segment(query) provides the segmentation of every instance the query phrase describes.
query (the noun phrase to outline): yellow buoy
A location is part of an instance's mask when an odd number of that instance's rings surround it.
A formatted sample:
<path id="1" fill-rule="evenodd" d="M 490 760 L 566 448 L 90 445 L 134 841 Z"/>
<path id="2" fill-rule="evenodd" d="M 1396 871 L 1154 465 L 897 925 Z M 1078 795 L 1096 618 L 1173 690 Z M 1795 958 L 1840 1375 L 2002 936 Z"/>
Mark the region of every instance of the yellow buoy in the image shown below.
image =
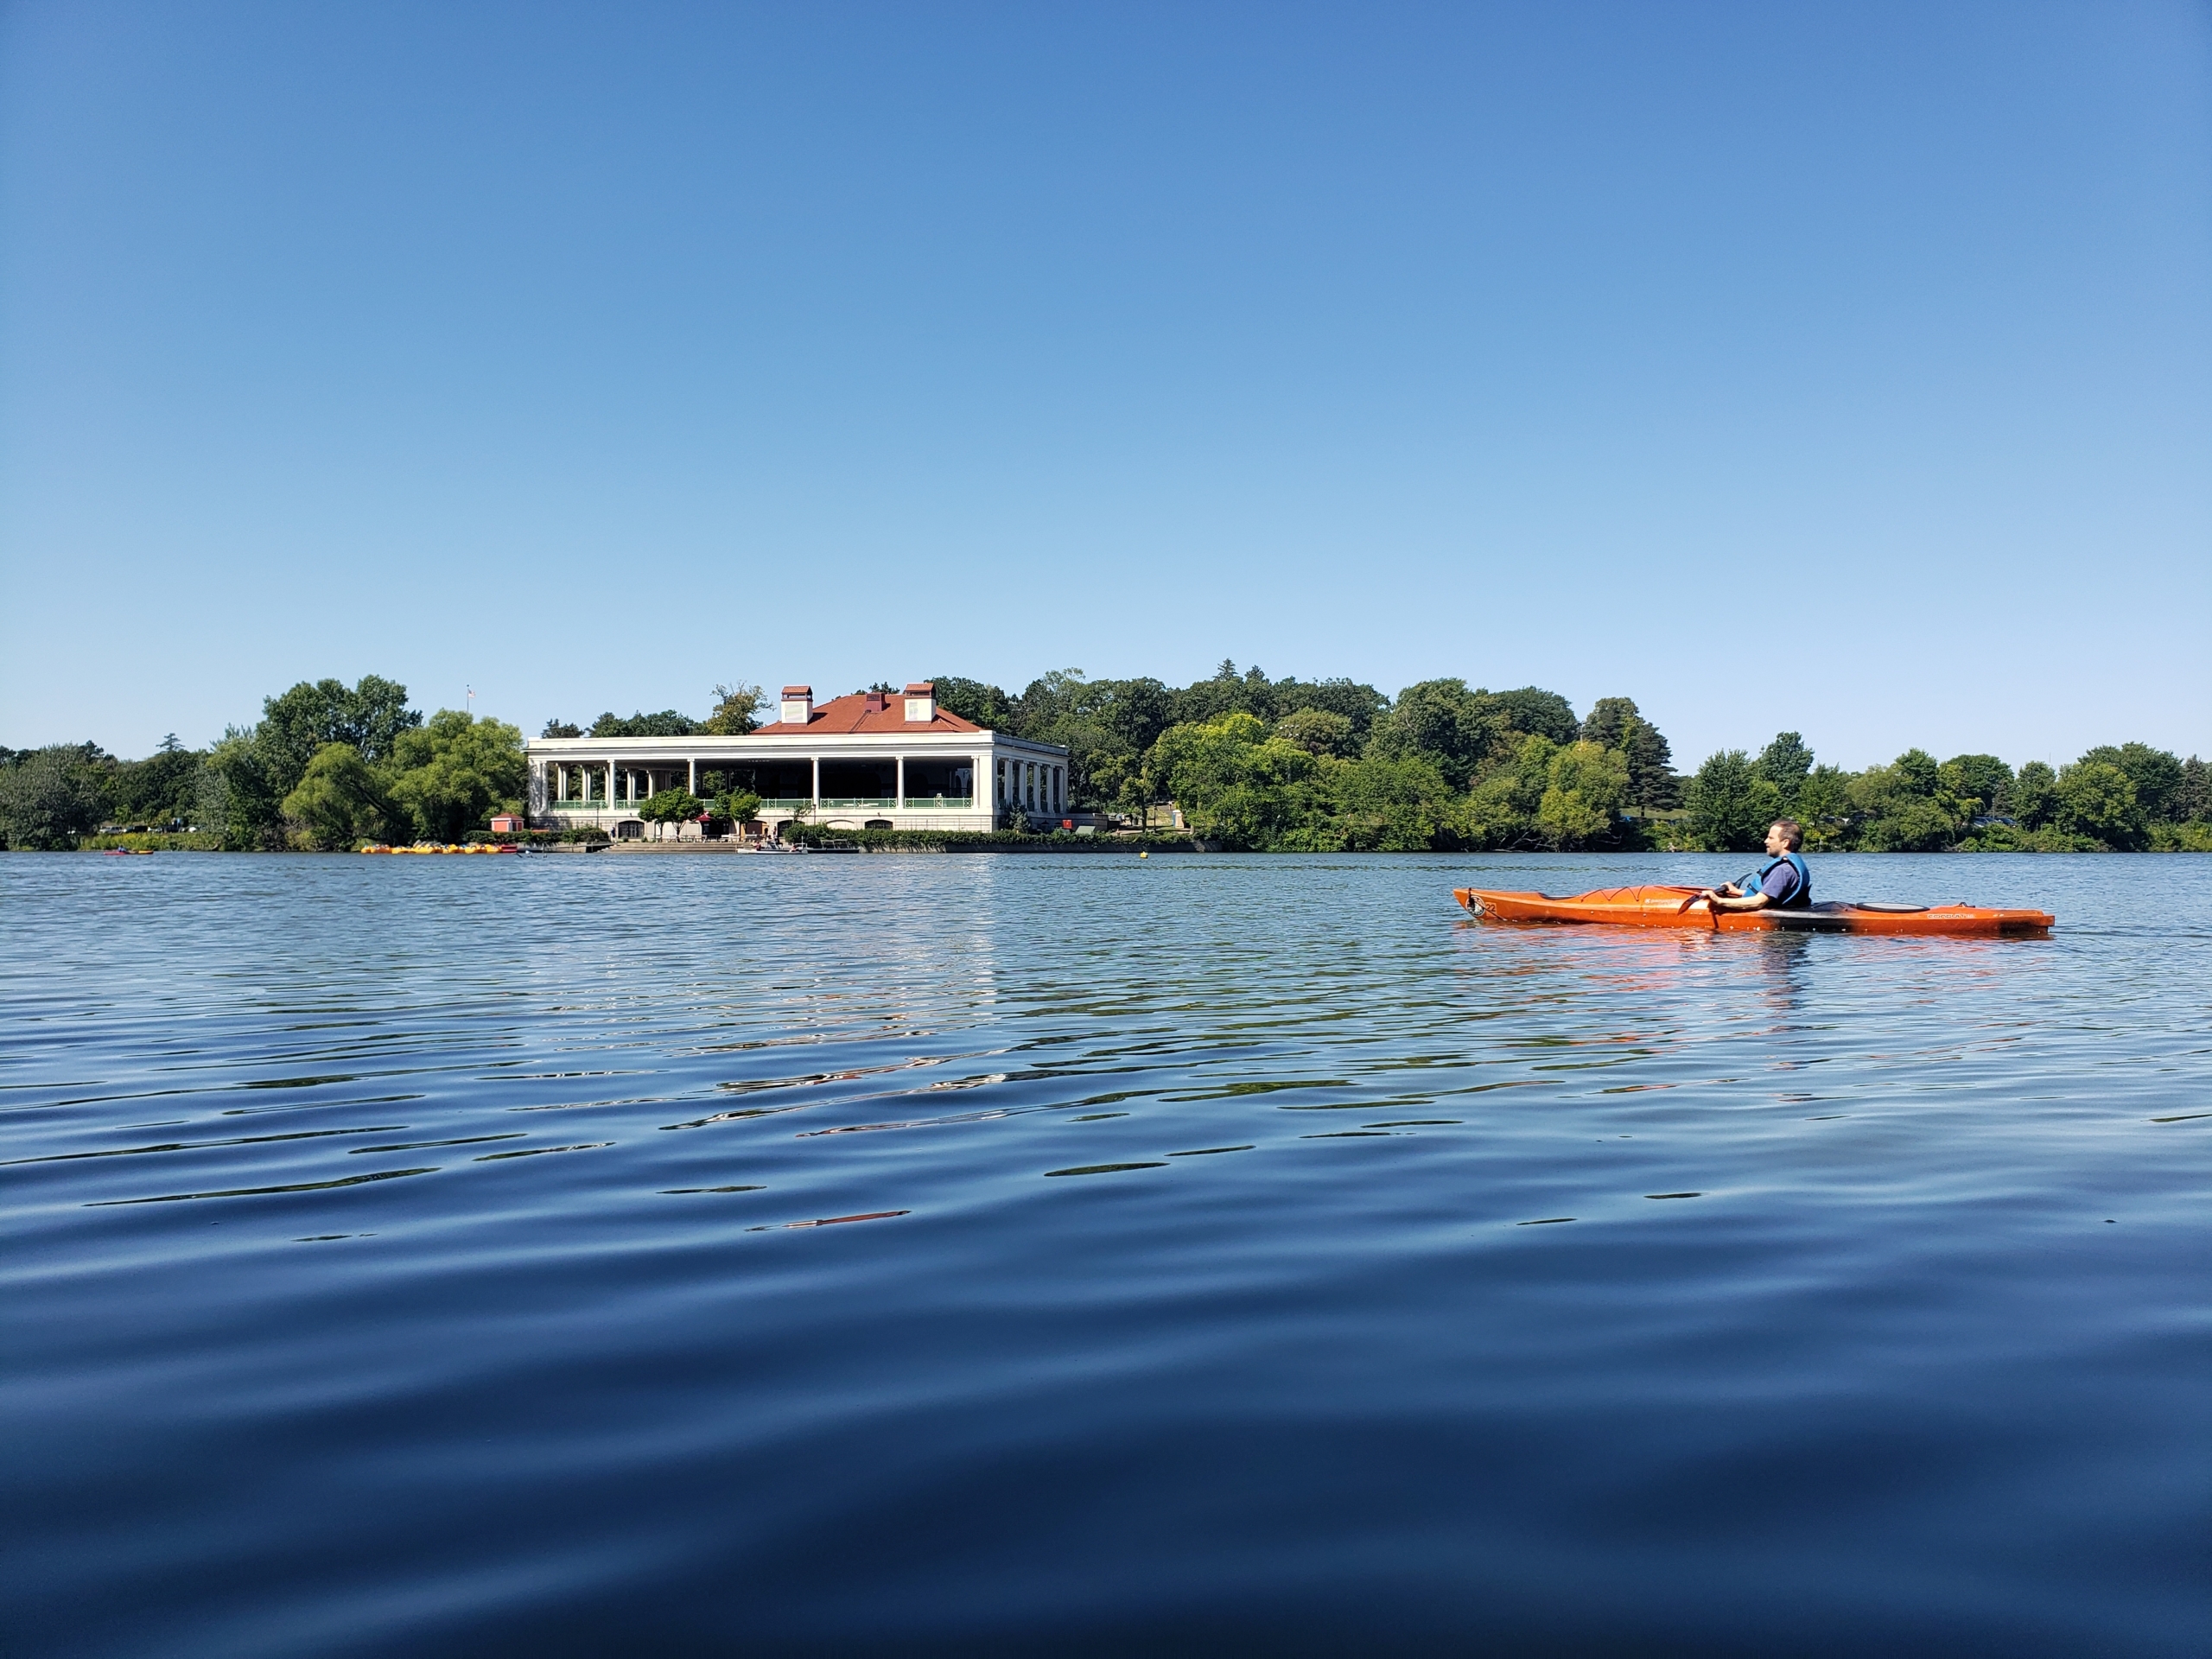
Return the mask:
<path id="1" fill-rule="evenodd" d="M 1148 858 L 1148 851 L 1141 851 L 1139 855 L 1141 859 Z"/>

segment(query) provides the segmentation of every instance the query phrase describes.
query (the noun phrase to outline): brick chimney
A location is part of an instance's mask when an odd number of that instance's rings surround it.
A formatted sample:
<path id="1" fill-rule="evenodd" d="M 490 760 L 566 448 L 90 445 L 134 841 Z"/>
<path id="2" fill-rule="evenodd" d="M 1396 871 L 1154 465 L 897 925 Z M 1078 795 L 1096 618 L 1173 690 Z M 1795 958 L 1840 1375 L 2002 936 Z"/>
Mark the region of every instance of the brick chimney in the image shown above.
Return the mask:
<path id="1" fill-rule="evenodd" d="M 810 685 L 785 685 L 782 690 L 779 714 L 780 721 L 786 724 L 804 725 L 810 721 L 812 710 Z"/>
<path id="2" fill-rule="evenodd" d="M 870 714 L 884 712 L 887 707 L 887 694 L 880 690 L 870 690 L 866 694 L 864 707 L 865 712 Z"/>
<path id="3" fill-rule="evenodd" d="M 910 683 L 905 688 L 904 720 L 910 723 L 932 723 L 935 718 L 936 708 L 933 683 Z"/>

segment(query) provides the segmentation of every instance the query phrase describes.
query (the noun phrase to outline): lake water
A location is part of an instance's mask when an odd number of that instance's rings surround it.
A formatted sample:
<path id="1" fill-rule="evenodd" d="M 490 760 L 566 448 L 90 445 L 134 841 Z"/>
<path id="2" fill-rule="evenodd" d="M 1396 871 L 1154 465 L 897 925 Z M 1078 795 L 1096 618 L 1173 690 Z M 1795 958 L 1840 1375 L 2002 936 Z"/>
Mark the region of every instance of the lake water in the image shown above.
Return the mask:
<path id="1" fill-rule="evenodd" d="M 1449 890 L 1725 878 L 1746 858 L 678 857 L 489 859 L 11 856 L 0 860 L 0 1649 L 22 1655 L 988 1651 L 2205 1654 L 2212 1621 L 2212 858 L 1820 858 L 1821 895 L 2039 905 L 2060 917 L 2049 941 L 1956 941 L 1504 928 L 1466 919 Z"/>

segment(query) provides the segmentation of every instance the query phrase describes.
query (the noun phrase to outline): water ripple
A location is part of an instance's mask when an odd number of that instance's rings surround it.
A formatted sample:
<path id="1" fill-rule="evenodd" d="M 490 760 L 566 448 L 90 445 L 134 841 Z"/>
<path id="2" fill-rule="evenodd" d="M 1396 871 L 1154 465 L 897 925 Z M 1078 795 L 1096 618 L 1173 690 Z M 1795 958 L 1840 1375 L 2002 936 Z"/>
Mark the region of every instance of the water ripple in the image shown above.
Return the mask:
<path id="1" fill-rule="evenodd" d="M 2037 904 L 2061 917 L 2046 942 L 1498 929 L 1458 912 L 1452 886 L 1580 887 L 1732 874 L 1700 859 L 161 859 L 0 858 L 11 950 L 0 962 L 0 1396 L 14 1433 L 1 1505 L 6 1624 L 25 1651 L 211 1654 L 1044 1649 L 2202 1651 L 2212 1606 L 2199 1560 L 2212 1478 L 2199 1422 L 2212 1361 L 2212 860 L 1827 859 L 1825 891 Z M 435 1148 L 444 1166 L 360 1166 Z"/>

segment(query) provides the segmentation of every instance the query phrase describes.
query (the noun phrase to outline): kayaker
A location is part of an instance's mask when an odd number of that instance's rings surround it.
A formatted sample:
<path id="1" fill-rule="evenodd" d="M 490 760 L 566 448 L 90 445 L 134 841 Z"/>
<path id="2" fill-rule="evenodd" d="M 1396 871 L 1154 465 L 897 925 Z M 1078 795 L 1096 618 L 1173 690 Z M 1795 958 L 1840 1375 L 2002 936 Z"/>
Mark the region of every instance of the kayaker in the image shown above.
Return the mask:
<path id="1" fill-rule="evenodd" d="M 1707 889 L 1700 894 L 1714 910 L 1751 911 L 1769 907 L 1798 909 L 1810 906 L 1812 885 L 1809 870 L 1799 850 L 1802 838 L 1802 826 L 1793 819 L 1778 819 L 1769 827 L 1764 845 L 1770 861 L 1747 879 L 1748 887 L 1732 881 L 1717 889 Z"/>

